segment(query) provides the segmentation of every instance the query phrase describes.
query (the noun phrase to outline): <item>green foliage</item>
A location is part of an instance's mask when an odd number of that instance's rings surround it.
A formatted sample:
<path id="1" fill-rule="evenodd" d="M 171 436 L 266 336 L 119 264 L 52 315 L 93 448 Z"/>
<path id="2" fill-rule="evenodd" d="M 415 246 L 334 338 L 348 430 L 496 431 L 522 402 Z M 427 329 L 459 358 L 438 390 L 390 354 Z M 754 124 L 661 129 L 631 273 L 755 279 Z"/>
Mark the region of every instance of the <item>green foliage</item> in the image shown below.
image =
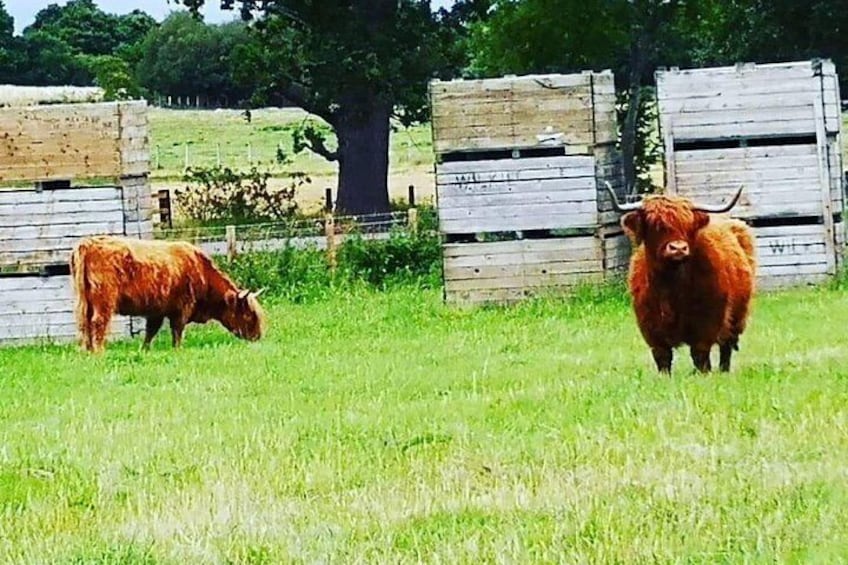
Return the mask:
<path id="1" fill-rule="evenodd" d="M 232 223 L 245 223 L 280 220 L 292 217 L 297 212 L 297 205 L 294 199 L 296 189 L 311 181 L 304 173 L 294 172 L 289 174 L 290 183 L 288 186 L 271 188 L 268 183 L 271 173 L 267 171 L 261 171 L 255 166 L 247 171 L 240 171 L 225 167 L 215 166 L 208 168 L 188 168 L 182 180 L 188 184 L 182 189 L 178 189 L 175 194 L 177 207 L 185 216 L 200 223 L 220 223 L 224 221 Z"/>
<path id="2" fill-rule="evenodd" d="M 244 287 L 254 289 L 265 288 L 269 296 L 296 303 L 312 302 L 326 298 L 343 282 L 334 280 L 328 267 L 325 253 L 315 249 L 303 249 L 290 245 L 273 252 L 255 252 L 238 255 L 234 260 L 222 262 L 228 272 Z"/>
<path id="3" fill-rule="evenodd" d="M 395 230 L 386 240 L 370 240 L 354 235 L 346 240 L 339 250 L 338 259 L 340 268 L 351 280 L 361 280 L 377 288 L 385 288 L 399 284 L 414 284 L 424 288 L 438 288 L 442 285 L 441 245 L 440 236 L 420 230 L 418 235 L 414 235 L 405 230 Z"/>
<path id="4" fill-rule="evenodd" d="M 130 66 L 124 59 L 109 55 L 101 56 L 82 56 L 81 59 L 87 68 L 95 76 L 95 84 L 104 89 L 104 100 L 119 100 L 138 99 L 142 94 L 141 89 L 132 73 Z"/>
<path id="5" fill-rule="evenodd" d="M 234 104 L 248 95 L 244 86 L 236 83 L 233 74 L 236 63 L 234 55 L 236 47 L 249 41 L 245 24 L 233 23 L 219 26 L 207 25 L 185 12 L 176 12 L 167 18 L 162 25 L 149 33 L 140 47 L 140 58 L 136 71 L 139 82 L 151 92 L 176 96 L 191 96 L 200 95 L 226 103 Z"/>
<path id="6" fill-rule="evenodd" d="M 662 141 L 658 136 L 657 124 L 658 120 L 658 110 L 655 87 L 641 87 L 640 106 L 637 116 L 636 133 L 634 152 L 634 163 L 636 176 L 635 183 L 635 192 L 639 194 L 653 192 L 655 187 L 651 177 L 651 168 L 662 161 L 663 153 Z M 617 96 L 617 119 L 619 124 L 623 124 L 629 101 L 629 91 L 618 91 Z"/>
<path id="7" fill-rule="evenodd" d="M 368 239 L 362 235 L 350 234 L 338 247 L 336 256 L 337 266 L 335 272 L 330 270 L 325 251 L 312 248 L 298 248 L 291 244 L 275 252 L 255 252 L 238 255 L 234 260 L 225 262 L 226 268 L 242 285 L 251 288 L 266 288 L 268 295 L 299 303 L 325 299 L 335 293 L 363 286 L 385 290 L 399 286 L 411 286 L 419 288 L 440 288 L 442 283 L 441 260 L 441 246 L 439 236 L 426 229 L 432 215 L 425 212 L 419 231 L 415 234 L 399 229 L 391 233 L 387 240 Z"/>

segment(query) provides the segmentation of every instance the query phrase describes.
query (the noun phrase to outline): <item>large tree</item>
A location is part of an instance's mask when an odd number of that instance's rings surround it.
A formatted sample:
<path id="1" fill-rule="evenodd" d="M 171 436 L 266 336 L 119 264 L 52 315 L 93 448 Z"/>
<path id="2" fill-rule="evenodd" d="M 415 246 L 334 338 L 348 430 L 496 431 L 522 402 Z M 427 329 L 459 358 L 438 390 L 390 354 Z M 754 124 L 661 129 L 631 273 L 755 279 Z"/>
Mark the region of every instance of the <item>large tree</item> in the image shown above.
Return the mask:
<path id="1" fill-rule="evenodd" d="M 222 0 L 223 8 L 238 8 L 245 19 L 258 16 L 253 28 L 255 41 L 250 48 L 243 49 L 242 57 L 261 84 L 257 99 L 267 103 L 290 102 L 323 119 L 336 135 L 335 147 L 323 136 L 321 128 L 307 128 L 303 133 L 304 145 L 331 161 L 337 161 L 339 170 L 337 200 L 338 210 L 353 214 L 388 211 L 389 207 L 387 182 L 390 124 L 393 117 L 406 126 L 426 118 L 426 86 L 436 69 L 441 67 L 437 18 L 432 12 L 429 0 Z M 179 0 L 183 4 L 197 11 L 205 0 Z"/>

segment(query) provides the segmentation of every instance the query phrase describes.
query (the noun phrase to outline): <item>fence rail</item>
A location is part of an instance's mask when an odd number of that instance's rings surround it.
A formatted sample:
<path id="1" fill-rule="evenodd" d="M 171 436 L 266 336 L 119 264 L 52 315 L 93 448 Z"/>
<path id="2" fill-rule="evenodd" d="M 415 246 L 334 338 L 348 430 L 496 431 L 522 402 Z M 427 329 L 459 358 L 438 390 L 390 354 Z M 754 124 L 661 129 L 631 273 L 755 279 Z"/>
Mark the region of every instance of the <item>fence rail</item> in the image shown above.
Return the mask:
<path id="1" fill-rule="evenodd" d="M 236 225 L 173 228 L 157 227 L 154 236 L 158 239 L 189 241 L 197 245 L 206 252 L 213 255 L 226 255 L 230 260 L 240 254 L 259 251 L 276 251 L 287 247 L 308 248 L 326 251 L 330 264 L 334 267 L 336 248 L 346 239 L 355 235 L 367 240 L 387 239 L 393 230 L 404 228 L 414 233 L 417 229 L 417 209 L 411 208 L 406 211 L 356 216 L 336 216 L 329 214 L 319 218 L 277 222 Z"/>

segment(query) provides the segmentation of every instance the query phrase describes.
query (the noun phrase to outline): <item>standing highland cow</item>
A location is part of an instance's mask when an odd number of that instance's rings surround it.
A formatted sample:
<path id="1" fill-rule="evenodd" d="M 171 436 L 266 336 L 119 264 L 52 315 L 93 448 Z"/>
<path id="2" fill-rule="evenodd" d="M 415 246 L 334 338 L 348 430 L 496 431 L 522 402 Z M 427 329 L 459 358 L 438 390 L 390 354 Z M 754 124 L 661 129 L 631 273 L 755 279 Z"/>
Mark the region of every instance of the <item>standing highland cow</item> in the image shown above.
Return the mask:
<path id="1" fill-rule="evenodd" d="M 260 294 L 238 289 L 234 283 L 214 265 L 211 259 L 195 246 L 184 242 L 153 241 L 109 236 L 86 237 L 76 245 L 71 255 L 70 266 L 76 301 L 77 324 L 85 349 L 97 352 L 102 351 L 110 321 L 114 314 L 146 317 L 146 329 L 143 348 L 147 349 L 167 317 L 170 323 L 173 347 L 179 347 L 185 326 L 190 322 L 203 323 L 213 319 L 218 321 L 234 335 L 247 340 L 258 340 L 263 334 L 264 314 L 256 298 Z"/>
<path id="2" fill-rule="evenodd" d="M 624 214 L 620 222 L 633 244 L 628 283 L 639 328 L 652 353 L 658 370 L 667 373 L 671 371 L 673 347 L 688 344 L 695 367 L 702 372 L 711 371 L 710 352 L 714 344 L 718 344 L 720 352 L 720 371 L 730 371 L 732 350 L 738 350 L 738 339 L 745 329 L 755 282 L 755 260 L 753 235 L 742 221 L 725 218 L 712 218 L 707 214 L 727 212 L 737 203 L 742 191 L 742 186 L 728 204 L 716 207 L 698 206 L 683 197 L 650 196 L 635 204 L 620 204 L 612 188 L 607 184 L 615 209 Z"/>

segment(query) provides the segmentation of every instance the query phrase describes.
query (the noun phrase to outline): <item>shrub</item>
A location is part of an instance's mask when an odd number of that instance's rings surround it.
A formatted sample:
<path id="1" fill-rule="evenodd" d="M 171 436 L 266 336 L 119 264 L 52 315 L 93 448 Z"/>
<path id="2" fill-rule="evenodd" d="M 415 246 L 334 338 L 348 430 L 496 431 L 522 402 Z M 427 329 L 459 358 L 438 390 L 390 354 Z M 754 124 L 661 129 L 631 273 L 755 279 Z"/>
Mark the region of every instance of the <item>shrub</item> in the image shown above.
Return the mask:
<path id="1" fill-rule="evenodd" d="M 177 190 L 175 196 L 177 206 L 182 214 L 192 220 L 205 224 L 226 222 L 233 223 L 245 223 L 283 220 L 292 217 L 297 211 L 297 205 L 294 199 L 296 189 L 312 181 L 304 173 L 296 172 L 290 175 L 290 182 L 288 186 L 271 188 L 268 183 L 271 173 L 267 171 L 261 172 L 254 166 L 248 171 L 236 171 L 227 167 L 216 166 L 207 168 L 190 168 L 186 170 L 183 179 L 186 184 L 185 188 Z"/>
<path id="2" fill-rule="evenodd" d="M 418 232 L 413 234 L 404 229 L 396 229 L 385 240 L 366 239 L 360 234 L 351 234 L 339 245 L 336 256 L 337 267 L 334 273 L 329 268 L 325 251 L 312 248 L 304 249 L 289 245 L 277 251 L 248 253 L 238 256 L 228 264 L 228 270 L 242 285 L 252 288 L 267 288 L 270 294 L 295 302 L 306 302 L 326 297 L 330 293 L 340 289 L 349 289 L 362 284 L 382 289 L 398 285 L 412 285 L 424 288 L 436 288 L 442 285 L 441 248 L 439 236 L 424 226 L 432 222 L 432 214 L 425 211 Z"/>

